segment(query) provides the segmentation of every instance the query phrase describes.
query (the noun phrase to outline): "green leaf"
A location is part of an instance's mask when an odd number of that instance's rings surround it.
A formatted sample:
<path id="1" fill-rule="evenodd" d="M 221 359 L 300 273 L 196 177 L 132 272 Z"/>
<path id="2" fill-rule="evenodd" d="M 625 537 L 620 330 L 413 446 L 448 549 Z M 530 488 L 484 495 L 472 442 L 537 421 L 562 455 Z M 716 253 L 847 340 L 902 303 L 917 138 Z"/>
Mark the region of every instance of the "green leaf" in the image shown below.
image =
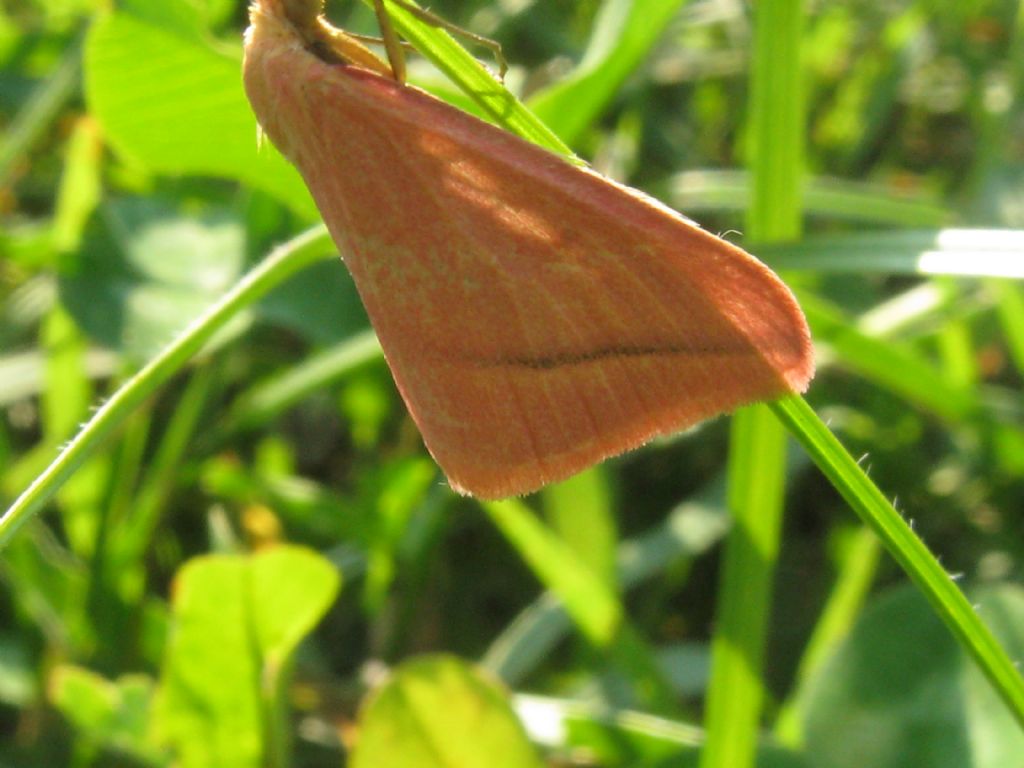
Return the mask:
<path id="1" fill-rule="evenodd" d="M 923 768 L 1003 768 L 1020 764 L 1024 749 L 1024 734 L 1013 716 L 917 590 L 909 586 L 893 590 L 868 607 L 850 635 L 817 675 L 806 704 L 806 745 L 818 768 L 903 768 L 908 765 Z M 1024 591 L 1018 587 L 998 586 L 977 590 L 973 595 L 977 609 L 1014 658 L 1024 657 Z"/>
<path id="2" fill-rule="evenodd" d="M 144 17 L 115 12 L 100 18 L 89 31 L 85 53 L 85 91 L 90 110 L 100 120 L 109 143 L 120 153 L 154 172 L 175 175 L 207 175 L 239 180 L 266 192 L 310 220 L 316 217 L 316 209 L 297 172 L 266 141 L 258 146 L 256 122 L 243 92 L 240 49 L 220 45 L 216 50 L 197 35 L 191 36 L 178 25 L 158 24 L 152 16 Z"/>
<path id="3" fill-rule="evenodd" d="M 172 746 L 182 767 L 213 766 L 262 766 L 273 746 L 273 711 L 283 706 L 279 695 L 282 673 L 300 640 L 309 633 L 333 601 L 341 584 L 338 572 L 328 561 L 309 551 L 293 547 L 279 547 L 252 556 L 216 555 L 194 559 L 183 568 L 176 579 L 172 609 L 172 633 L 162 672 L 155 725 L 162 739 Z"/>
<path id="4" fill-rule="evenodd" d="M 53 703 L 85 739 L 98 746 L 124 753 L 149 764 L 161 764 L 165 762 L 148 737 L 149 714 L 152 697 L 152 680 L 143 675 L 126 675 L 115 681 L 110 681 L 86 669 L 70 665 L 56 667 L 50 680 L 49 694 Z"/>
<path id="5" fill-rule="evenodd" d="M 61 297 L 81 327 L 104 345 L 121 350 L 138 359 L 151 357 L 233 284 L 242 272 L 245 255 L 245 234 L 240 220 L 226 211 L 187 212 L 170 203 L 152 199 L 136 198 L 117 200 L 103 207 L 105 226 L 95 228 L 85 240 L 78 265 L 61 279 Z"/>
<path id="6" fill-rule="evenodd" d="M 453 657 L 431 656 L 408 662 L 399 667 L 385 684 L 373 694 L 362 713 L 359 739 L 351 757 L 351 768 L 543 768 L 541 762 L 509 704 L 506 692 L 473 668 Z"/>
<path id="7" fill-rule="evenodd" d="M 195 0 L 120 0 L 118 7 L 120 11 L 150 25 L 188 37 L 196 37 L 202 29 L 202 20 L 200 10 Z"/>

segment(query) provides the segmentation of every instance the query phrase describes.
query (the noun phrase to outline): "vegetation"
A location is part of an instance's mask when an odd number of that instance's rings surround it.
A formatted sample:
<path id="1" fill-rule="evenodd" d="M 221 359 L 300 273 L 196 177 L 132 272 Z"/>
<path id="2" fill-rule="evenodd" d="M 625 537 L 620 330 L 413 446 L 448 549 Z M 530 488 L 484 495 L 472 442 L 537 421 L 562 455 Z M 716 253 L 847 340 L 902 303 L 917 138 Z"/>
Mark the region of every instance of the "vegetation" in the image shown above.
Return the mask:
<path id="1" fill-rule="evenodd" d="M 0 604 L 0 766 L 509 766 L 1019 766 L 1024 752 L 1024 685 L 1011 662 L 1024 656 L 1024 482 L 1024 314 L 1020 128 L 1024 115 L 1024 12 L 1011 1 L 843 0 L 813 6 L 794 0 L 659 0 L 436 2 L 434 12 L 502 42 L 511 67 L 504 84 L 531 108 L 522 111 L 433 29 L 395 15 L 405 35 L 430 57 L 411 62 L 414 83 L 558 150 L 559 140 L 607 174 L 644 189 L 765 258 L 795 289 L 814 332 L 820 369 L 808 395 L 716 420 L 618 459 L 527 499 L 484 505 L 448 491 L 403 408 L 350 282 L 296 173 L 257 138 L 239 76 L 245 9 L 239 0 L 13 0 L 0 9 L 0 418 Z M 327 11 L 340 27 L 373 34 L 373 15 L 365 5 L 336 2 Z"/>

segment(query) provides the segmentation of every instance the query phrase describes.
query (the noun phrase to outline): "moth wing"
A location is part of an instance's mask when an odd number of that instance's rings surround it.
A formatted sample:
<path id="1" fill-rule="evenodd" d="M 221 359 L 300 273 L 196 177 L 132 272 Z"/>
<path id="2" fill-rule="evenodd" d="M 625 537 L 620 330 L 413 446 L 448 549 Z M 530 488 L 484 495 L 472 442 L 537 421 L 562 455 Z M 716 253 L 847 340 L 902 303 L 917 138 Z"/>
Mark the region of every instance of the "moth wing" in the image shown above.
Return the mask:
<path id="1" fill-rule="evenodd" d="M 300 48 L 277 45 L 247 54 L 246 84 L 263 128 L 302 173 L 353 276 L 402 395 L 430 451 L 457 490 L 488 498 L 526 493 L 621 452 L 743 404 L 804 390 L 813 373 L 809 331 L 792 294 L 766 266 L 657 202 L 555 156 L 414 89 L 357 68 L 327 64 Z"/>

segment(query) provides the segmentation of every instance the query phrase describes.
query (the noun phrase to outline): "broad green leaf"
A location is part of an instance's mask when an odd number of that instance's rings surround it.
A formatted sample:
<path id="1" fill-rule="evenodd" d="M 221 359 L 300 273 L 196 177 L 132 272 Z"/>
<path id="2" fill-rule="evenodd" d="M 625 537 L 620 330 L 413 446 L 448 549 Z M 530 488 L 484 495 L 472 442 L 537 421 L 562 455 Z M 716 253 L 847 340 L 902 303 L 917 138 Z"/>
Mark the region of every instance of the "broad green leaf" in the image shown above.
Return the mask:
<path id="1" fill-rule="evenodd" d="M 156 173 L 177 175 L 207 175 L 239 180 L 268 193 L 312 221 L 316 210 L 297 172 L 267 143 L 257 144 L 257 124 L 243 92 L 240 49 L 234 45 L 213 47 L 197 34 L 191 35 L 179 25 L 157 24 L 152 15 L 141 16 L 118 12 L 103 16 L 90 29 L 85 48 L 85 91 L 90 110 L 102 124 L 107 140 L 120 153 Z"/>
<path id="2" fill-rule="evenodd" d="M 543 765 L 510 706 L 506 692 L 475 669 L 453 657 L 433 656 L 416 659 L 400 666 L 386 683 L 371 696 L 361 715 L 358 741 L 351 757 L 351 768 L 538 768 Z"/>
<path id="3" fill-rule="evenodd" d="M 335 598 L 340 587 L 340 579 L 335 568 L 326 560 L 309 551 L 293 547 L 277 547 L 249 558 L 246 591 L 242 598 L 248 601 L 252 611 L 249 629 L 253 632 L 258 644 L 258 650 L 267 661 L 282 663 L 292 654 L 302 638 L 312 630 Z"/>
<path id="4" fill-rule="evenodd" d="M 202 29 L 202 13 L 196 0 L 120 0 L 118 7 L 120 11 L 137 19 L 158 28 L 188 37 L 198 36 Z"/>
<path id="5" fill-rule="evenodd" d="M 195 34 L 203 31 L 207 28 L 224 22 L 238 7 L 238 0 L 120 0 L 119 9 L 140 18 L 144 18 L 159 26 L 176 28 L 187 34 Z"/>
<path id="6" fill-rule="evenodd" d="M 269 751 L 273 749 L 275 712 L 283 706 L 279 688 L 289 659 L 300 640 L 312 630 L 336 596 L 341 578 L 329 562 L 309 551 L 293 547 L 279 547 L 253 555 L 215 555 L 198 558 L 187 564 L 177 576 L 173 595 L 172 630 L 158 694 L 155 725 L 162 740 L 170 745 L 182 767 L 213 766 L 220 768 L 264 765 Z"/>
<path id="7" fill-rule="evenodd" d="M 156 198 L 121 198 L 103 205 L 84 241 L 77 264 L 66 269 L 60 283 L 62 300 L 70 309 L 79 325 L 103 345 L 125 352 L 134 359 L 149 359 L 231 286 L 243 272 L 247 238 L 241 217 L 231 210 L 208 206 L 199 213 L 182 204 Z M 261 318 L 290 328 L 316 343 L 332 343 L 369 325 L 354 286 L 342 263 L 337 260 L 312 265 L 272 291 L 254 312 Z M 232 328 L 240 328 L 245 319 L 239 317 Z"/>
<path id="8" fill-rule="evenodd" d="M 865 766 L 876 768 L 1004 768 L 1021 764 L 1024 747 L 1024 733 L 993 689 L 962 650 L 919 592 L 908 586 L 891 591 L 869 606 L 848 638 L 820 670 L 806 701 L 806 748 L 819 768 L 850 768 Z M 1024 657 L 1024 590 L 1009 585 L 976 590 L 973 595 L 979 614 L 1002 641 L 1012 658 Z"/>

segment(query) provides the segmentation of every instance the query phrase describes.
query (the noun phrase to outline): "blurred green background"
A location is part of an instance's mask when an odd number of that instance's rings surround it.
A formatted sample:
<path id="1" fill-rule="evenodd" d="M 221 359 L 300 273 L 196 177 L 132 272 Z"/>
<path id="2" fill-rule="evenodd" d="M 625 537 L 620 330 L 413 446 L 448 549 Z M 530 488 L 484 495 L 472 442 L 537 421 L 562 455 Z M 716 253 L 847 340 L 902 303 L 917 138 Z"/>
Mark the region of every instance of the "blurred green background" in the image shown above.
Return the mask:
<path id="1" fill-rule="evenodd" d="M 729 527 L 723 491 L 728 465 L 729 419 L 721 418 L 618 459 L 520 502 L 485 507 L 449 492 L 401 403 L 346 272 L 337 259 L 321 258 L 239 313 L 157 395 L 149 397 L 0 553 L 0 766 L 662 766 L 697 765 L 716 612 L 721 543 Z M 1024 657 L 1024 421 L 1021 405 L 1024 328 L 1024 116 L 1024 8 L 1009 0 L 839 0 L 802 5 L 803 157 L 789 175 L 803 178 L 804 238 L 767 246 L 730 234 L 782 272 L 804 305 L 817 343 L 819 371 L 807 398 L 970 595 L 1014 659 Z M 0 6 L 0 494 L 5 508 L 41 473 L 99 405 L 277 245 L 332 252 L 298 175 L 270 149 L 257 150 L 257 129 L 241 88 L 241 36 L 247 11 L 240 0 L 5 0 Z M 1024 766 L 1024 735 L 921 598 L 802 453 L 791 445 L 785 523 L 767 629 L 758 766 Z M 656 196 L 717 232 L 744 231 L 760 124 L 751 123 L 753 4 L 734 0 L 439 0 L 430 7 L 444 18 L 501 42 L 511 67 L 505 84 L 596 169 Z M 412 81 L 469 110 L 472 103 L 422 59 L 411 60 Z M 373 13 L 361 3 L 329 2 L 328 14 L 339 27 L 374 34 Z"/>

